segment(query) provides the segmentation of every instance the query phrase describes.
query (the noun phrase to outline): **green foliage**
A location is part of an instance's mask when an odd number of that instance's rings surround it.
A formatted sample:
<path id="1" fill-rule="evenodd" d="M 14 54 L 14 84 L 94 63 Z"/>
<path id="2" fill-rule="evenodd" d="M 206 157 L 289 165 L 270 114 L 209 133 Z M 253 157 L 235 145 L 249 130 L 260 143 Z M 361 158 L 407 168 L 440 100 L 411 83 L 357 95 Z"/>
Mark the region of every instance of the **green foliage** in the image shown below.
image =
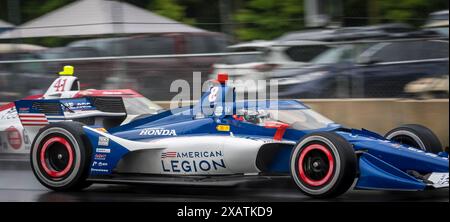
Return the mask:
<path id="1" fill-rule="evenodd" d="M 22 21 L 24 22 L 38 17 L 56 9 L 63 6 L 75 1 L 76 0 L 56 0 L 34 1 L 24 1 L 22 0 L 21 2 L 22 14 L 21 12 Z"/>
<path id="2" fill-rule="evenodd" d="M 271 39 L 281 35 L 285 32 L 303 28 L 303 17 L 304 5 L 303 0 L 251 0 L 243 7 L 245 8 L 239 10 L 234 17 L 235 21 L 238 23 L 236 31 L 238 38 L 242 40 L 263 39 Z"/>
<path id="3" fill-rule="evenodd" d="M 190 19 L 186 18 L 185 11 L 186 11 L 186 7 L 179 4 L 174 0 L 153 0 L 148 4 L 147 8 L 154 12 L 158 14 L 175 20 L 189 24 L 190 24 L 194 23 L 194 19 Z"/>
<path id="4" fill-rule="evenodd" d="M 233 9 L 233 18 L 236 37 L 241 40 L 266 39 L 272 39 L 286 32 L 304 28 L 304 0 L 227 0 Z M 344 25 L 349 26 L 371 24 L 381 22 L 406 22 L 418 26 L 423 25 L 430 12 L 448 9 L 449 0 L 349 0 L 343 0 Z M 121 0 L 145 8 L 172 19 L 210 30 L 220 30 L 220 15 L 219 11 L 218 0 Z M 20 16 L 22 23 L 38 17 L 76 0 L 20 0 L 20 12 Z M 9 21 L 7 0 L 0 0 L 0 19 Z M 56 38 L 42 40 L 45 45 L 59 45 L 63 43 Z"/>
<path id="5" fill-rule="evenodd" d="M 423 25 L 424 21 L 428 16 L 430 12 L 448 9 L 448 0 L 435 0 L 431 1 L 427 0 L 394 0 L 396 1 L 388 0 L 376 0 L 379 8 L 378 10 L 380 14 L 379 15 L 383 21 L 406 22 L 415 25 Z"/>

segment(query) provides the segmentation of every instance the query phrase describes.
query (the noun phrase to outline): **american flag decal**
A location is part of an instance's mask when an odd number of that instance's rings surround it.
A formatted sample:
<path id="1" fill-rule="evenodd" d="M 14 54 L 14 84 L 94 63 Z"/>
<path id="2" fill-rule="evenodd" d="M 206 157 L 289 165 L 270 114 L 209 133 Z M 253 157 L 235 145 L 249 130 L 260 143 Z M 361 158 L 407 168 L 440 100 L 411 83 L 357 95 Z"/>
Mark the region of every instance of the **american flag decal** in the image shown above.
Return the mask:
<path id="1" fill-rule="evenodd" d="M 164 152 L 161 154 L 161 158 L 172 158 L 176 157 L 177 152 Z"/>
<path id="2" fill-rule="evenodd" d="M 45 115 L 46 114 L 19 114 L 19 117 L 23 126 L 44 126 L 48 124 L 49 123 Z"/>
<path id="3" fill-rule="evenodd" d="M 27 113 L 21 114 L 19 113 L 18 115 L 21 122 L 23 126 L 44 126 L 50 123 L 55 122 L 63 121 L 64 120 L 64 116 L 47 116 L 44 114 Z"/>

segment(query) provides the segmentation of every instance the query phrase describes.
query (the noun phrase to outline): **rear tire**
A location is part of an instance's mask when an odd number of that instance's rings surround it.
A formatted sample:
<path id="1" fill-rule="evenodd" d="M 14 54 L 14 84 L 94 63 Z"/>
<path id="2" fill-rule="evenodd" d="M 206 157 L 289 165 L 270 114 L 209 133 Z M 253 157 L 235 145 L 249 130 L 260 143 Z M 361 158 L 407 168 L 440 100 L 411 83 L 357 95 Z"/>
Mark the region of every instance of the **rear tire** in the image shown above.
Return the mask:
<path id="1" fill-rule="evenodd" d="M 294 149 L 291 156 L 291 175 L 293 179 L 300 191 L 309 196 L 317 198 L 326 198 L 335 197 L 344 193 L 351 187 L 356 177 L 357 167 L 357 158 L 351 144 L 346 141 L 343 137 L 333 132 L 319 132 L 309 134 L 303 137 L 298 143 Z"/>
<path id="2" fill-rule="evenodd" d="M 82 129 L 83 124 L 76 122 L 61 122 L 48 125 L 41 129 L 34 139 L 31 150 L 31 165 L 33 172 L 40 183 L 50 189 L 57 191 L 74 191 L 84 189 L 92 184 L 86 180 L 89 174 L 89 169 L 92 150 L 89 142 Z"/>
<path id="3" fill-rule="evenodd" d="M 424 126 L 416 124 L 405 124 L 386 133 L 385 138 L 394 142 L 421 149 L 421 150 L 433 153 L 438 153 L 443 151 L 442 146 L 437 136 L 428 128 Z"/>

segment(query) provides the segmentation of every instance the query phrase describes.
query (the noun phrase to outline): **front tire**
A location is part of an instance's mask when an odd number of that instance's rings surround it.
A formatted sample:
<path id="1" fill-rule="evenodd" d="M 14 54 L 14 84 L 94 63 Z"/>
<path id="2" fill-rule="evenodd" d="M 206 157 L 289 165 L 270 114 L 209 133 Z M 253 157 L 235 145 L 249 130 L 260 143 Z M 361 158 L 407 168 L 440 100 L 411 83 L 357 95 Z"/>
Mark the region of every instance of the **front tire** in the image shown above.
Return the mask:
<path id="1" fill-rule="evenodd" d="M 428 128 L 424 126 L 416 124 L 405 124 L 386 133 L 385 138 L 394 142 L 413 147 L 421 149 L 421 150 L 433 153 L 438 153 L 443 151 L 442 146 L 437 136 Z"/>
<path id="2" fill-rule="evenodd" d="M 357 161 L 355 153 L 351 145 L 343 138 L 339 135 L 333 132 L 319 132 L 309 134 L 302 138 L 295 147 L 291 156 L 291 175 L 298 188 L 305 194 L 312 197 L 321 198 L 326 198 L 335 197 L 344 193 L 351 187 L 356 177 L 357 167 Z"/>
<path id="3" fill-rule="evenodd" d="M 31 165 L 33 172 L 40 183 L 50 189 L 57 191 L 71 191 L 80 190 L 89 186 L 91 183 L 86 181 L 89 173 L 90 158 L 92 152 L 88 141 L 82 129 L 83 124 L 76 122 L 62 122 L 49 125 L 41 129 L 34 139 L 31 150 Z"/>

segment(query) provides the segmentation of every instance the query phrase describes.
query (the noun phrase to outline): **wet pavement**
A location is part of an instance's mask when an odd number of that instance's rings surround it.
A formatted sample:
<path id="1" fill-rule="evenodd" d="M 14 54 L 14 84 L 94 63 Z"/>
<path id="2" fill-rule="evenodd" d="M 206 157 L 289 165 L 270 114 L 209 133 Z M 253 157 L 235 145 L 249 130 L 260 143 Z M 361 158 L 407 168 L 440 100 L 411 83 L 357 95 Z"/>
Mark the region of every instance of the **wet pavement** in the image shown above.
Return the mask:
<path id="1" fill-rule="evenodd" d="M 290 182 L 282 184 L 271 182 L 264 182 L 245 184 L 235 187 L 206 187 L 164 186 L 157 186 L 141 185 L 137 186 L 123 185 L 112 185 L 96 184 L 83 191 L 77 192 L 56 192 L 49 190 L 41 185 L 35 178 L 30 168 L 27 158 L 14 158 L 4 159 L 0 158 L 0 202 L 51 202 L 55 201 L 60 202 L 114 202 L 119 201 L 142 202 L 165 201 L 195 202 L 200 201 L 211 201 L 218 202 L 222 201 L 281 202 L 329 201 L 346 202 L 414 202 L 422 201 L 431 202 L 449 202 L 449 190 L 445 189 L 429 191 L 414 192 L 351 190 L 338 198 L 326 200 L 316 200 L 303 195 Z"/>

